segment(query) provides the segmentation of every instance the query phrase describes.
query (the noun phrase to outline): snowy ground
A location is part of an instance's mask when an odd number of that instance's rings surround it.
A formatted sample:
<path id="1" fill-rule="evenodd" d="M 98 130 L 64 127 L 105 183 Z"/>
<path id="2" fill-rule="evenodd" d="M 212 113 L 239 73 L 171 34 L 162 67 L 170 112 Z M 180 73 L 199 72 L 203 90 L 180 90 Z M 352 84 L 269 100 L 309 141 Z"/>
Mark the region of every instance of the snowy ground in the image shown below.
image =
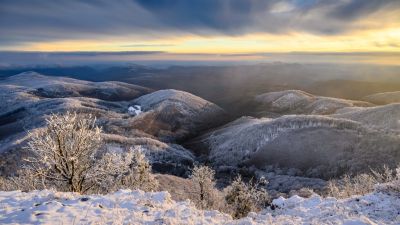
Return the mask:
<path id="1" fill-rule="evenodd" d="M 244 224 L 345 224 L 349 225 L 360 224 L 400 224 L 400 197 L 381 193 L 374 193 L 364 196 L 341 200 L 337 200 L 333 198 L 322 198 L 316 195 L 306 199 L 296 196 L 286 199 L 282 198 L 274 200 L 274 204 L 278 206 L 275 210 L 266 210 L 258 214 L 250 213 L 248 217 L 240 220 L 234 220 L 229 216 L 216 211 L 203 211 L 195 209 L 189 201 L 181 202 L 172 201 L 168 192 L 147 193 L 140 191 L 133 191 L 123 190 L 112 194 L 103 196 L 99 195 L 82 196 L 78 194 L 47 191 L 36 191 L 28 193 L 16 192 L 0 192 L 0 224 Z"/>
<path id="2" fill-rule="evenodd" d="M 135 106 L 130 106 L 128 109 L 128 111 L 129 115 L 136 116 L 142 113 L 142 111 L 141 106 L 137 105 L 133 105 Z"/>

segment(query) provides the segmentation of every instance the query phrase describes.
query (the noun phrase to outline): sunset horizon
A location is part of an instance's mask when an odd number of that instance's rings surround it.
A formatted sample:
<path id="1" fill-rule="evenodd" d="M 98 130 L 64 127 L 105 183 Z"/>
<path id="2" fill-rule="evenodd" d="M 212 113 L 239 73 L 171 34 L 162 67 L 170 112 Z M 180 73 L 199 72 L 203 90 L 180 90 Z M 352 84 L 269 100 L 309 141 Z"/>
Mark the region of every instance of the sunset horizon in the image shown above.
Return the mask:
<path id="1" fill-rule="evenodd" d="M 229 60 L 260 60 L 263 53 L 328 53 L 337 54 L 368 53 L 366 54 L 381 53 L 392 54 L 398 58 L 400 51 L 400 3 L 396 1 L 369 1 L 351 0 L 329 1 L 304 0 L 244 1 L 183 1 L 131 1 L 125 0 L 115 4 L 105 1 L 86 2 L 82 1 L 71 1 L 56 3 L 44 1 L 3 1 L 0 10 L 0 51 L 23 52 L 142 52 L 150 60 L 164 60 L 164 56 L 151 53 L 165 53 L 174 60 L 201 60 L 200 55 L 220 55 Z"/>

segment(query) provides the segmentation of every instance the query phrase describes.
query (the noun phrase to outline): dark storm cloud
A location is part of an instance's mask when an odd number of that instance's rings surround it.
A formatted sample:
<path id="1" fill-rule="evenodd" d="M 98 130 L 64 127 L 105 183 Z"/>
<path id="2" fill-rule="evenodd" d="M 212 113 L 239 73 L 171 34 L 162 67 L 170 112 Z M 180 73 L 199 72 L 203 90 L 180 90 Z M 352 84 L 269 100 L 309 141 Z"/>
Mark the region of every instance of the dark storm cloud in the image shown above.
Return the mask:
<path id="1" fill-rule="evenodd" d="M 73 39 L 119 38 L 129 36 L 153 38 L 185 34 L 212 35 L 239 35 L 256 32 L 273 33 L 283 33 L 293 31 L 327 34 L 335 34 L 355 29 L 352 23 L 382 9 L 391 10 L 398 10 L 400 6 L 400 0 L 265 0 L 121 0 L 117 1 L 97 0 L 0 0 L 0 46 L 42 41 Z"/>
<path id="2" fill-rule="evenodd" d="M 383 8 L 399 8 L 400 6 L 400 1 L 398 0 L 352 0 L 345 4 L 340 4 L 329 13 L 329 16 L 339 19 L 345 20 L 359 18 L 379 10 Z"/>
<path id="3" fill-rule="evenodd" d="M 230 33 L 234 34 L 242 29 L 246 26 L 252 25 L 256 16 L 263 13 L 267 13 L 268 9 L 277 1 L 256 1 L 252 0 L 248 1 L 240 0 L 231 0 L 227 1 L 221 0 L 211 0 L 191 1 L 179 0 L 175 1 L 163 0 L 136 0 L 140 5 L 147 10 L 152 12 L 155 16 L 167 26 L 170 26 L 185 30 L 189 30 L 193 28 L 201 29 L 202 28 L 219 31 L 225 33 Z"/>

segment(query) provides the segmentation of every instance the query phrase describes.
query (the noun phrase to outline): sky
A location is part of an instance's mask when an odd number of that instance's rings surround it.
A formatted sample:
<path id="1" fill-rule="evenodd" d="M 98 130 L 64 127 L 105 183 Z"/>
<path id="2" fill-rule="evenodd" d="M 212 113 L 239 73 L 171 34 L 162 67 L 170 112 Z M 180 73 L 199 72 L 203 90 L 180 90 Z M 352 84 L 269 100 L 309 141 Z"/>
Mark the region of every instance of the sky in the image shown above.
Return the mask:
<path id="1" fill-rule="evenodd" d="M 368 53 L 389 56 L 392 62 L 398 62 L 400 51 L 400 0 L 394 0 L 117 0 L 113 1 L 105 0 L 0 0 L 0 49 L 3 59 L 11 53 L 15 58 L 16 52 L 47 53 L 46 57 L 63 52 L 70 52 L 68 56 L 77 58 L 100 57 L 111 59 L 118 57 L 131 59 L 166 60 L 207 60 L 252 60 L 263 59 L 269 54 L 306 53 L 336 53 L 351 55 Z"/>

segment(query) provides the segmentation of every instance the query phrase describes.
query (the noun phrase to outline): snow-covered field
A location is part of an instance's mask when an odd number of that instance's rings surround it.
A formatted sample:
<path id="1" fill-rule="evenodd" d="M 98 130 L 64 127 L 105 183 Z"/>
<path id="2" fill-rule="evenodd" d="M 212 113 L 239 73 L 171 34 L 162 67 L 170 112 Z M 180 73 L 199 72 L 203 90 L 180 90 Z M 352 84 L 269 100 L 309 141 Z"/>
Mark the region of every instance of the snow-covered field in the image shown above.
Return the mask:
<path id="1" fill-rule="evenodd" d="M 0 192 L 0 224 L 175 224 L 282 224 L 400 224 L 400 200 L 399 196 L 375 192 L 368 195 L 341 200 L 337 200 L 333 198 L 325 198 L 315 195 L 307 199 L 296 196 L 287 199 L 281 198 L 275 199 L 273 203 L 278 207 L 274 210 L 268 209 L 258 214 L 250 213 L 248 217 L 238 220 L 234 220 L 228 215 L 215 211 L 207 211 L 197 210 L 189 201 L 177 202 L 172 200 L 167 192 L 146 193 L 141 191 L 122 190 L 108 195 L 95 195 L 83 196 L 78 194 L 47 191 L 37 191 L 26 193 L 17 191 L 11 192 Z"/>

